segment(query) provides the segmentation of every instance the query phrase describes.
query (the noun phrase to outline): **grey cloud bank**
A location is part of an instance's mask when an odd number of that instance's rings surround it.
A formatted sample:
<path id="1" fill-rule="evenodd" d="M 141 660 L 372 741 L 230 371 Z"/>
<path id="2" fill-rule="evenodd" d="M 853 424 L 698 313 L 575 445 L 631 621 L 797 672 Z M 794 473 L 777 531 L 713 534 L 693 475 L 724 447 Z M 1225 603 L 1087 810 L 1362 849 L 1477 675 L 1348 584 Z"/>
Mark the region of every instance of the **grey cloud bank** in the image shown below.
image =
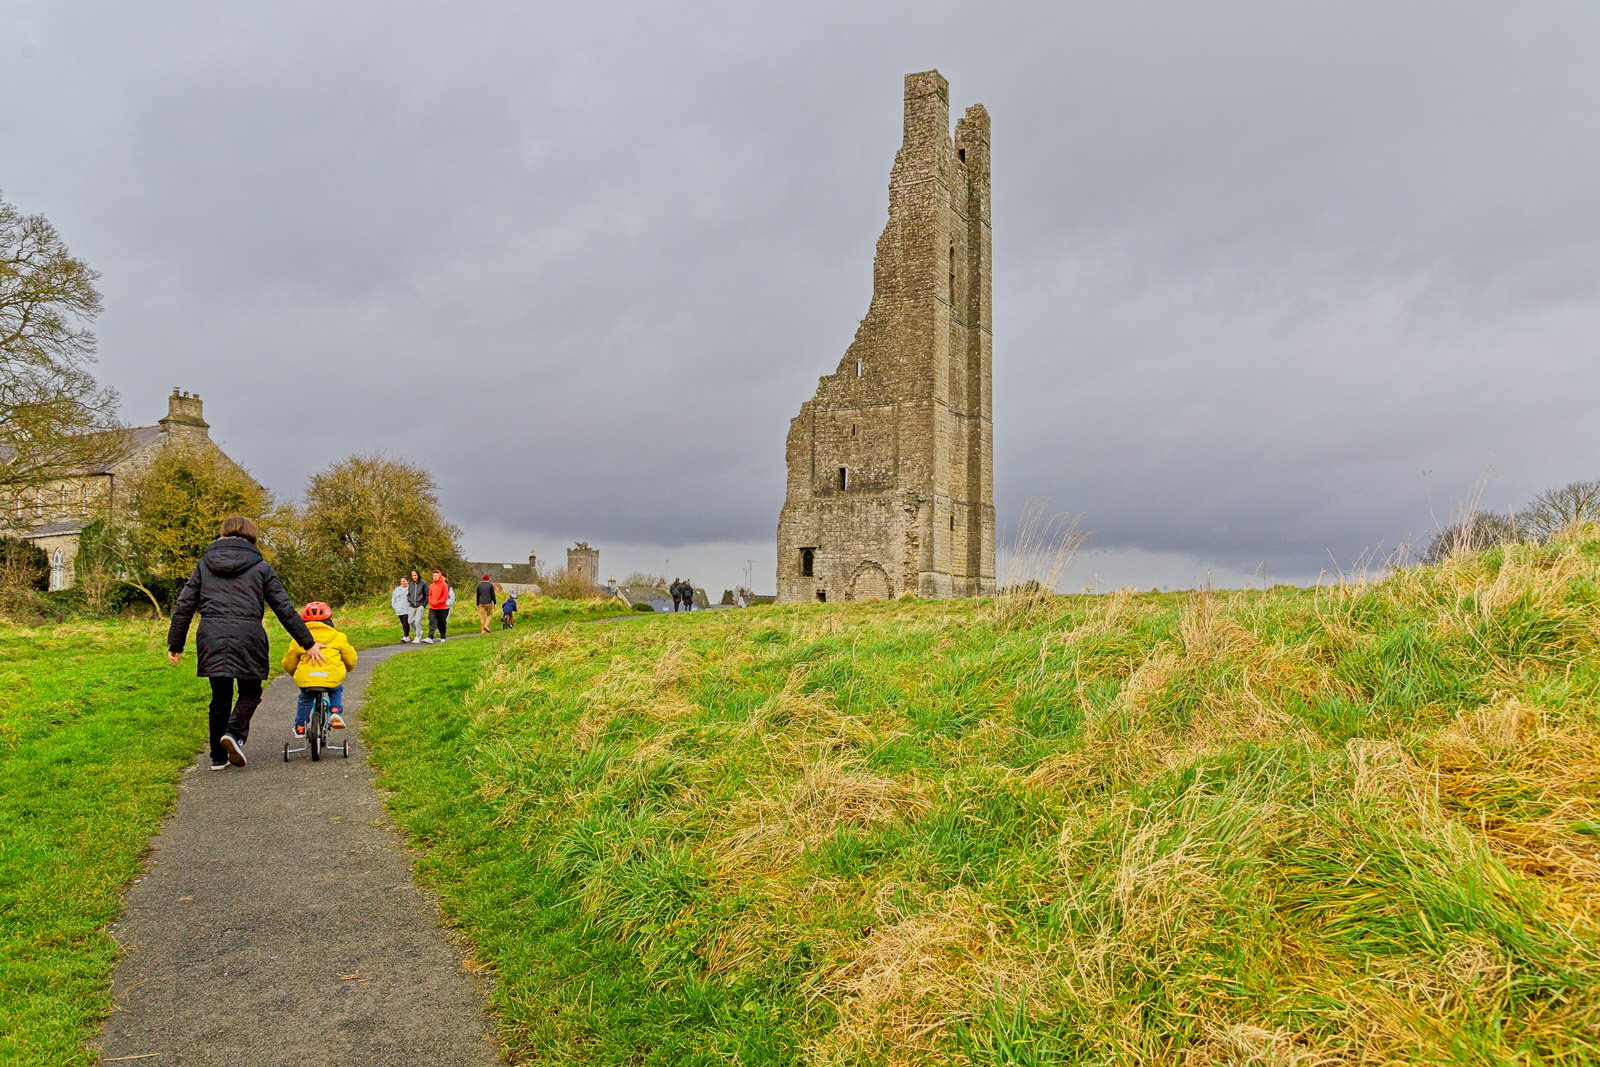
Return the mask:
<path id="1" fill-rule="evenodd" d="M 708 545 L 770 546 L 782 493 L 786 421 L 840 357 L 867 305 L 906 72 L 939 67 L 960 105 L 982 100 L 994 117 L 995 409 L 998 514 L 1012 523 L 1029 496 L 1083 516 L 1122 581 L 1175 585 L 1187 574 L 1305 580 L 1374 546 L 1427 535 L 1491 463 L 1490 504 L 1518 504 L 1545 486 L 1599 475 L 1594 412 L 1600 377 L 1600 7 L 1425 4 L 814 5 L 789 13 L 728 4 L 562 9 L 521 5 L 289 4 L 226 12 L 213 6 L 3 3 L 0 15 L 0 188 L 25 210 L 45 212 L 105 277 L 100 369 L 136 422 L 159 416 L 172 385 L 199 391 L 226 447 L 278 492 L 297 492 L 308 472 L 352 450 L 382 448 L 429 464 L 472 555 L 513 558 L 578 537 L 640 557 L 695 559 L 715 592 L 743 576 L 743 555 L 719 568 Z M 756 585 L 771 587 L 769 546 Z"/>

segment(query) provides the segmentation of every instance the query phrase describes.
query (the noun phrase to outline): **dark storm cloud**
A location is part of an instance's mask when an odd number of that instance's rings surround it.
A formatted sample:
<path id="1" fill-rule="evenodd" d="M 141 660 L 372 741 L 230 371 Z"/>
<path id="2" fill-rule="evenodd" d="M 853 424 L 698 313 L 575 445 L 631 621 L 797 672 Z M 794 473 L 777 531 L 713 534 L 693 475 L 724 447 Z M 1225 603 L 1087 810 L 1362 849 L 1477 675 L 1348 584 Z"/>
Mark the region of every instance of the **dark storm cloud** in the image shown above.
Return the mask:
<path id="1" fill-rule="evenodd" d="M 613 6 L 287 4 L 258 7 L 0 4 L 0 188 L 27 210 L 43 210 L 106 276 L 101 368 L 143 422 L 173 384 L 199 390 L 228 448 L 273 487 L 293 493 L 310 470 L 352 449 L 384 448 L 428 463 L 462 526 L 660 545 L 771 539 L 782 491 L 786 421 L 841 356 L 870 297 L 870 264 L 899 133 L 901 75 L 937 65 L 951 81 L 953 108 L 984 101 L 995 125 L 995 399 L 998 505 L 1003 520 L 1032 495 L 1084 516 L 1101 544 L 1297 575 L 1428 530 L 1491 462 L 1490 504 L 1517 503 L 1544 486 L 1600 474 L 1593 444 L 1600 306 L 1600 10 L 1590 5 L 1389 4 L 813 5 L 792 11 L 733 4 Z"/>

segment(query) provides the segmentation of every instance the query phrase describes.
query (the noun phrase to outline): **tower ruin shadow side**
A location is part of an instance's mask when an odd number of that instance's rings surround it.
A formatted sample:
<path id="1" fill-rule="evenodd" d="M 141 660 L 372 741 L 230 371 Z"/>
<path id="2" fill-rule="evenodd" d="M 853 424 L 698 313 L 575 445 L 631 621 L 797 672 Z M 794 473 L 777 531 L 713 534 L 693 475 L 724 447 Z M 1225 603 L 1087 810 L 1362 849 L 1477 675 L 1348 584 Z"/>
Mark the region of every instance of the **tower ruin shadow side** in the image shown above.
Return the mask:
<path id="1" fill-rule="evenodd" d="M 874 599 L 910 593 L 939 597 L 988 595 L 994 592 L 996 551 L 993 488 L 990 172 L 990 119 L 982 104 L 969 107 L 950 135 L 948 82 L 935 70 L 906 76 L 903 142 L 891 171 L 889 220 L 876 246 L 871 305 L 842 361 L 792 421 L 787 440 L 787 491 L 777 530 L 777 602 Z"/>

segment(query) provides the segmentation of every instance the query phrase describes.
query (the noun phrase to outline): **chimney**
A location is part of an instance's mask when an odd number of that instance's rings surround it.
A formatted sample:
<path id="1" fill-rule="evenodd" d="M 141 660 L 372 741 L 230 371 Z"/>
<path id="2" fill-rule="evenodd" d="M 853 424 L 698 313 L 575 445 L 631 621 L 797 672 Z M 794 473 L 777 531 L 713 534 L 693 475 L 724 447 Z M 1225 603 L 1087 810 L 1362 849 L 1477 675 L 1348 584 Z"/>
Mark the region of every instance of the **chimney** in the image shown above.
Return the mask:
<path id="1" fill-rule="evenodd" d="M 175 437 L 193 438 L 209 440 L 209 425 L 204 421 L 201 397 L 197 394 L 191 394 L 175 388 L 169 398 L 169 410 L 167 416 L 159 422 L 162 431 Z"/>

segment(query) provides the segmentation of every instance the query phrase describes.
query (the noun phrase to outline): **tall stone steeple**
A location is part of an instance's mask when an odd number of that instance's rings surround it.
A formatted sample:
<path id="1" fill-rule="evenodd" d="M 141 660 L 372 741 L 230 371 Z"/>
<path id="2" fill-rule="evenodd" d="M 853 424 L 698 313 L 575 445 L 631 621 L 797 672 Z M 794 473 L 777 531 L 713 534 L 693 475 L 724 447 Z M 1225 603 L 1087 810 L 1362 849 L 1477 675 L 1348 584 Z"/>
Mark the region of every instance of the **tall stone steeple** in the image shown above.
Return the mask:
<path id="1" fill-rule="evenodd" d="M 950 134 L 948 82 L 935 70 L 906 76 L 904 138 L 891 172 L 888 222 L 877 244 L 871 304 L 844 358 L 792 421 L 787 443 L 788 485 L 778 527 L 778 602 L 867 599 L 911 593 L 940 597 L 989 595 L 995 587 L 991 357 L 990 123 L 983 105 L 971 106 Z"/>

